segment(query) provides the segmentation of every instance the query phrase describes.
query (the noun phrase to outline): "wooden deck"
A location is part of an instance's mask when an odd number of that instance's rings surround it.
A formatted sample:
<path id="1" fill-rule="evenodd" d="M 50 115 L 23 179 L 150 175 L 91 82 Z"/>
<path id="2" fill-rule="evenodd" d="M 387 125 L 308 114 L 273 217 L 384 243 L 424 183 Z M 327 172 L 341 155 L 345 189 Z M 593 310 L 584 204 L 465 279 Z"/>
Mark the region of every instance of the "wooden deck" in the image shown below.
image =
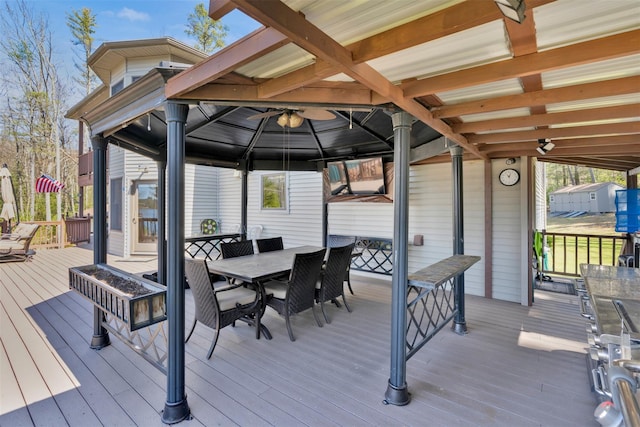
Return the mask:
<path id="1" fill-rule="evenodd" d="M 186 347 L 186 385 L 193 419 L 180 425 L 366 426 L 371 425 L 462 426 L 597 426 L 592 414 L 597 402 L 589 389 L 585 360 L 586 337 L 584 320 L 579 315 L 576 297 L 538 291 L 533 308 L 475 297 L 467 297 L 468 336 L 460 337 L 444 329 L 407 363 L 407 381 L 413 400 L 405 407 L 385 406 L 382 402 L 389 374 L 390 285 L 368 279 L 353 281 L 355 296 L 347 296 L 354 312 L 330 308 L 332 323 L 318 329 L 309 311 L 292 319 L 296 342 L 289 342 L 284 321 L 269 309 L 264 320 L 275 338 L 255 340 L 253 330 L 244 324 L 224 329 L 211 361 L 205 358 L 213 331 L 200 325 Z M 96 352 L 88 346 L 92 333 L 92 305 L 68 289 L 68 267 L 92 263 L 92 251 L 79 248 L 39 250 L 32 262 L 0 264 L 0 426 L 36 425 L 40 426 L 161 425 L 159 412 L 164 408 L 166 377 L 116 338 L 112 338 L 112 345 Z M 133 273 L 154 270 L 156 261 L 132 262 L 109 257 L 110 264 Z M 187 290 L 187 327 L 191 322 L 193 310 L 192 294 Z"/>

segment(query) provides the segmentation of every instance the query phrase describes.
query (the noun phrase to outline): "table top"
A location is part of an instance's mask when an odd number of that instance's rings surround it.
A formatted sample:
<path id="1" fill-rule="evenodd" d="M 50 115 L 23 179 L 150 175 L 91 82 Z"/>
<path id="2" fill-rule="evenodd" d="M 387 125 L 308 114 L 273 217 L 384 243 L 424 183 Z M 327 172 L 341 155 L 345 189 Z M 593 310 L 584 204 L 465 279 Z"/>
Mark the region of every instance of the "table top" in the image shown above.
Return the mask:
<path id="1" fill-rule="evenodd" d="M 232 258 L 207 261 L 207 265 L 210 272 L 248 282 L 258 282 L 286 274 L 290 271 L 296 254 L 313 252 L 324 249 L 323 247 L 309 246 L 296 247 Z"/>
<path id="2" fill-rule="evenodd" d="M 425 287 L 436 287 L 463 272 L 480 260 L 480 256 L 460 255 L 454 255 L 444 259 L 418 271 L 408 276 L 408 281 L 409 285 Z"/>

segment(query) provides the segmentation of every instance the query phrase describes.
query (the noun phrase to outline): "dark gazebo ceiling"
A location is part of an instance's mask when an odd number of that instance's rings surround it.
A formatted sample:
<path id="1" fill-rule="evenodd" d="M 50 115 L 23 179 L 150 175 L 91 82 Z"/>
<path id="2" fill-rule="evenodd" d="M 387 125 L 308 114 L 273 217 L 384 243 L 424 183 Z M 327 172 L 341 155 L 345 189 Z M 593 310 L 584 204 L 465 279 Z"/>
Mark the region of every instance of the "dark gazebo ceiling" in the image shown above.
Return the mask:
<path id="1" fill-rule="evenodd" d="M 209 103 L 190 105 L 185 131 L 186 137 L 185 149 L 187 160 L 192 163 L 232 167 L 246 167 L 250 169 L 282 169 L 284 160 L 290 170 L 316 170 L 329 160 L 381 156 L 391 162 L 393 157 L 394 139 L 391 111 L 383 108 L 359 109 L 355 111 L 330 110 L 336 117 L 329 120 L 305 119 L 299 128 L 281 127 L 277 122 L 281 109 L 265 107 L 233 106 L 222 106 Z M 125 147 L 157 159 L 161 158 L 166 142 L 166 121 L 163 109 L 158 109 L 142 116 L 110 135 L 111 141 Z M 417 120 L 412 127 L 410 144 L 413 148 L 437 139 L 442 135 Z M 249 119 L 249 117 L 268 111 L 279 112 L 267 118 Z"/>

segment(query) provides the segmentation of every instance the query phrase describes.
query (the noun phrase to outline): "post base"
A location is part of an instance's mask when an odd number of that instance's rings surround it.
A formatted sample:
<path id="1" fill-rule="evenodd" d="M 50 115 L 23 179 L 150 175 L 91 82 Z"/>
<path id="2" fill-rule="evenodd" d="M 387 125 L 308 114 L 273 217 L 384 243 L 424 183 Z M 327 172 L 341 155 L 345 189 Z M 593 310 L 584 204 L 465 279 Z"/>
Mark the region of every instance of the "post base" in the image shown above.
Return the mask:
<path id="1" fill-rule="evenodd" d="M 170 403 L 166 402 L 164 409 L 162 413 L 162 422 L 165 424 L 175 424 L 180 422 L 190 417 L 190 410 L 185 395 L 185 397 L 182 401 L 174 403 Z"/>
<path id="2" fill-rule="evenodd" d="M 389 381 L 388 387 L 385 393 L 385 398 L 383 401 L 384 404 L 390 404 L 398 406 L 403 406 L 407 405 L 410 401 L 410 394 L 407 387 L 406 383 L 401 387 L 394 387 Z"/>
<path id="3" fill-rule="evenodd" d="M 105 334 L 93 335 L 90 345 L 90 348 L 95 350 L 99 350 L 105 347 L 110 345 L 110 340 L 108 332 L 103 333 Z"/>
<path id="4" fill-rule="evenodd" d="M 459 335 L 466 335 L 468 332 L 467 328 L 466 323 L 457 323 L 453 322 L 452 327 L 453 332 Z"/>

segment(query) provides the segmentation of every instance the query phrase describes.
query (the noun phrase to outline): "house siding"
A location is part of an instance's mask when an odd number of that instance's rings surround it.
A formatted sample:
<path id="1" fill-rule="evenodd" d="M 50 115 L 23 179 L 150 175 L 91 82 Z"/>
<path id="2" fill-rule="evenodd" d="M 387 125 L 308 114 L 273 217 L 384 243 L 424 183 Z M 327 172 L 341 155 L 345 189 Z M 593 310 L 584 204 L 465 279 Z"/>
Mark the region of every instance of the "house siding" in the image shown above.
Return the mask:
<path id="1" fill-rule="evenodd" d="M 521 302 L 521 281 L 522 269 L 521 265 L 522 253 L 527 248 L 523 246 L 521 230 L 522 222 L 521 192 L 526 190 L 522 172 L 520 182 L 513 186 L 506 186 L 499 184 L 498 175 L 504 167 L 504 162 L 500 160 L 492 161 L 493 216 L 492 223 L 493 232 L 492 237 L 493 241 L 492 264 L 493 274 L 492 293 L 491 297 L 498 299 L 516 302 Z M 521 171 L 522 160 L 508 167 Z"/>
<path id="2" fill-rule="evenodd" d="M 220 227 L 223 232 L 230 232 L 234 230 L 236 226 L 241 225 L 242 182 L 242 176 L 233 172 L 236 171 L 229 169 L 218 169 L 218 219 Z"/>
<path id="3" fill-rule="evenodd" d="M 220 218 L 218 208 L 219 204 L 218 200 L 219 196 L 219 178 L 218 180 L 219 169 L 211 167 L 194 165 L 185 165 L 185 235 L 188 236 L 200 233 L 200 223 L 205 219 L 213 219 L 219 222 Z"/>
<path id="4" fill-rule="evenodd" d="M 285 247 L 308 245 L 323 246 L 322 235 L 322 174 L 315 172 L 288 172 L 287 185 L 287 210 L 270 210 L 261 208 L 261 177 L 266 174 L 271 174 L 275 172 L 255 172 L 249 174 L 248 197 L 248 207 L 247 218 L 248 226 L 259 225 L 263 227 L 261 237 L 271 237 L 282 236 Z"/>

